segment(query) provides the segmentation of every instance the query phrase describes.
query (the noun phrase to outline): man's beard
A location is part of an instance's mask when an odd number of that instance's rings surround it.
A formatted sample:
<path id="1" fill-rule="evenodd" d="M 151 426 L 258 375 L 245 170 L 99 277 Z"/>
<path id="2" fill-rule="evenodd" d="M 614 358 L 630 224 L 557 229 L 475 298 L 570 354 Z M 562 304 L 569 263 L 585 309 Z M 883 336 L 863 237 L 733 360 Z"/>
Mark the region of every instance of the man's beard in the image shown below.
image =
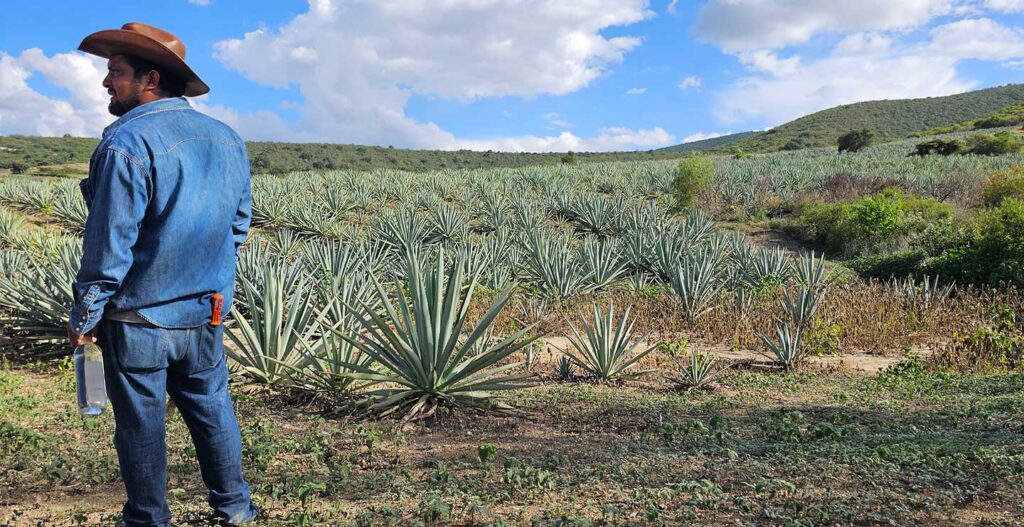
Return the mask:
<path id="1" fill-rule="evenodd" d="M 141 90 L 136 89 L 127 102 L 121 102 L 116 97 L 108 104 L 108 111 L 113 115 L 117 117 L 121 117 L 127 112 L 141 104 Z"/>

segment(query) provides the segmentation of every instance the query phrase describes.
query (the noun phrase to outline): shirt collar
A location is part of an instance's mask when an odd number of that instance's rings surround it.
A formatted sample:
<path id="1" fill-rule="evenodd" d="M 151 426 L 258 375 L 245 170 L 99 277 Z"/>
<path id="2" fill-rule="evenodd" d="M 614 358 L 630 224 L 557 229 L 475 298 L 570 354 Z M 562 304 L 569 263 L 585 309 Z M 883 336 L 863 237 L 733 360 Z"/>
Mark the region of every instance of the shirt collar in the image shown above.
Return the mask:
<path id="1" fill-rule="evenodd" d="M 140 105 L 130 110 L 106 127 L 103 132 L 103 138 L 105 138 L 115 131 L 121 126 L 135 118 L 148 114 L 162 111 L 192 108 L 184 97 L 173 97 L 158 100 Z"/>

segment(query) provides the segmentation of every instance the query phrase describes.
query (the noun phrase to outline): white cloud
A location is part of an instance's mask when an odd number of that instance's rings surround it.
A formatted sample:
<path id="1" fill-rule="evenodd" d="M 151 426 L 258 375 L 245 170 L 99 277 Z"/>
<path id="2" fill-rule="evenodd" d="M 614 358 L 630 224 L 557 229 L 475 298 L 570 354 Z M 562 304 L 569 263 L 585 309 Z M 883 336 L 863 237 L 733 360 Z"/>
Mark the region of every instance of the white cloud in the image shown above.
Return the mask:
<path id="1" fill-rule="evenodd" d="M 460 140 L 461 147 L 476 150 L 492 150 L 518 152 L 561 152 L 570 150 L 579 152 L 592 151 L 619 151 L 656 148 L 673 144 L 675 137 L 659 127 L 648 130 L 635 130 L 618 127 L 602 128 L 598 135 L 590 138 L 582 138 L 566 131 L 556 136 L 539 137 L 535 136 L 503 137 L 479 140 Z"/>
<path id="2" fill-rule="evenodd" d="M 800 57 L 796 55 L 783 59 L 773 52 L 768 50 L 757 50 L 755 51 L 743 52 L 736 54 L 741 63 L 755 70 L 767 73 L 777 76 L 784 76 L 791 75 L 796 72 L 800 65 Z"/>
<path id="3" fill-rule="evenodd" d="M 643 87 L 633 87 L 635 88 L 631 88 L 626 92 L 627 94 L 628 95 L 639 95 L 644 94 L 647 90 L 647 88 Z"/>
<path id="4" fill-rule="evenodd" d="M 189 3 L 194 5 L 201 6 L 207 6 L 210 4 L 210 0 L 188 0 Z"/>
<path id="5" fill-rule="evenodd" d="M 955 12 L 958 4 L 953 0 L 862 0 L 855 2 L 845 2 L 833 0 L 710 0 L 699 12 L 694 31 L 696 38 L 715 44 L 727 52 L 737 52 L 764 49 L 776 49 L 805 42 L 820 33 L 844 33 L 871 31 L 897 31 L 920 27 L 934 17 Z"/>
<path id="6" fill-rule="evenodd" d="M 878 57 L 872 60 L 861 57 L 836 56 L 800 66 L 792 75 L 777 77 L 750 77 L 742 79 L 716 96 L 716 114 L 722 122 L 731 123 L 752 120 L 761 120 L 777 124 L 826 108 L 860 101 L 946 95 L 970 90 L 975 87 L 975 83 L 958 78 L 955 69 L 955 61 L 947 58 L 911 54 L 900 56 Z"/>
<path id="7" fill-rule="evenodd" d="M 733 132 L 710 132 L 706 133 L 702 132 L 698 132 L 687 136 L 683 139 L 683 143 L 689 143 L 702 140 L 715 138 L 720 137 L 731 134 Z"/>
<path id="8" fill-rule="evenodd" d="M 1018 30 L 1009 28 L 988 18 L 966 19 L 939 26 L 931 31 L 932 42 L 929 48 L 932 52 L 956 58 L 970 58 L 982 60 L 1006 60 L 1024 57 L 1024 35 Z"/>
<path id="9" fill-rule="evenodd" d="M 983 5 L 985 9 L 1005 13 L 1024 13 L 1024 0 L 984 0 Z"/>
<path id="10" fill-rule="evenodd" d="M 546 121 L 551 125 L 555 127 L 564 128 L 572 128 L 575 126 L 573 124 L 560 118 L 560 114 L 553 112 L 542 114 L 542 118 Z"/>
<path id="11" fill-rule="evenodd" d="M 56 54 L 48 58 L 38 47 L 23 51 L 18 58 L 0 51 L 0 134 L 23 134 L 53 136 L 68 133 L 77 136 L 98 136 L 104 127 L 114 119 L 107 111 L 108 96 L 101 83 L 106 73 L 106 63 L 103 59 L 79 53 Z M 35 73 L 41 74 L 54 86 L 67 90 L 69 94 L 67 100 L 54 99 L 37 92 L 29 86 L 28 79 Z"/>
<path id="12" fill-rule="evenodd" d="M 686 90 L 690 88 L 700 88 L 702 84 L 701 78 L 694 76 L 687 76 L 678 83 L 677 86 L 680 90 Z"/>
<path id="13" fill-rule="evenodd" d="M 928 33 L 928 40 L 916 43 L 901 41 L 895 33 L 860 32 L 847 35 L 823 58 L 808 61 L 796 55 L 781 60 L 775 51 L 766 49 L 736 52 L 737 58 L 754 74 L 740 79 L 728 88 L 716 94 L 715 115 L 724 123 L 756 121 L 778 124 L 826 108 L 860 101 L 949 95 L 974 89 L 977 83 L 958 74 L 957 67 L 960 61 L 968 59 L 1000 61 L 1011 67 L 1024 57 L 1024 33 L 986 18 L 968 18 L 933 27 Z"/>
<path id="14" fill-rule="evenodd" d="M 589 0 L 585 2 L 484 0 L 449 0 L 441 3 L 427 0 L 351 0 L 344 2 L 311 0 L 309 10 L 276 30 L 262 28 L 215 45 L 216 55 L 222 62 L 257 83 L 279 87 L 297 85 L 305 100 L 296 129 L 306 130 L 322 140 L 352 143 L 385 144 L 408 147 L 456 149 L 466 144 L 433 123 L 421 123 L 405 115 L 405 106 L 413 92 L 466 101 L 482 98 L 508 96 L 531 97 L 543 94 L 564 95 L 586 86 L 641 42 L 631 37 L 606 38 L 599 33 L 603 28 L 633 24 L 652 15 L 645 0 Z"/>

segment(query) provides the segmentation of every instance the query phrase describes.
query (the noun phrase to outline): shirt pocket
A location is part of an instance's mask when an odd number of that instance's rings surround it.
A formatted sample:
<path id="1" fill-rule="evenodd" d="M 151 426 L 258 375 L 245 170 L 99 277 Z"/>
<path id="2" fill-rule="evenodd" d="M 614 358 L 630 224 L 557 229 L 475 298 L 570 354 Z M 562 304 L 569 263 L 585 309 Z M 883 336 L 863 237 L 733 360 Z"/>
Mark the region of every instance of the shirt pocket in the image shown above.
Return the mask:
<path id="1" fill-rule="evenodd" d="M 168 364 L 168 357 L 175 345 L 172 332 L 163 328 L 143 324 L 103 321 L 114 325 L 112 355 L 116 357 L 121 369 L 127 372 L 150 372 L 165 369 Z"/>

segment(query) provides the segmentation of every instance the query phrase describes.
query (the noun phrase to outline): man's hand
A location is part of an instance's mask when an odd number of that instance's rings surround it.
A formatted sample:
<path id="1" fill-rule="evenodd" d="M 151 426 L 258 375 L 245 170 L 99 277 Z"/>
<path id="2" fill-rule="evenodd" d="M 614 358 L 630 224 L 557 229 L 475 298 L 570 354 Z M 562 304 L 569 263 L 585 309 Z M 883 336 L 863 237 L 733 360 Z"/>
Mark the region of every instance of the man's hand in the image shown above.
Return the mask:
<path id="1" fill-rule="evenodd" d="M 71 343 L 74 347 L 78 347 L 87 343 L 96 343 L 99 325 L 94 328 L 84 335 L 77 334 L 72 329 L 69 322 L 67 329 L 68 336 Z"/>

